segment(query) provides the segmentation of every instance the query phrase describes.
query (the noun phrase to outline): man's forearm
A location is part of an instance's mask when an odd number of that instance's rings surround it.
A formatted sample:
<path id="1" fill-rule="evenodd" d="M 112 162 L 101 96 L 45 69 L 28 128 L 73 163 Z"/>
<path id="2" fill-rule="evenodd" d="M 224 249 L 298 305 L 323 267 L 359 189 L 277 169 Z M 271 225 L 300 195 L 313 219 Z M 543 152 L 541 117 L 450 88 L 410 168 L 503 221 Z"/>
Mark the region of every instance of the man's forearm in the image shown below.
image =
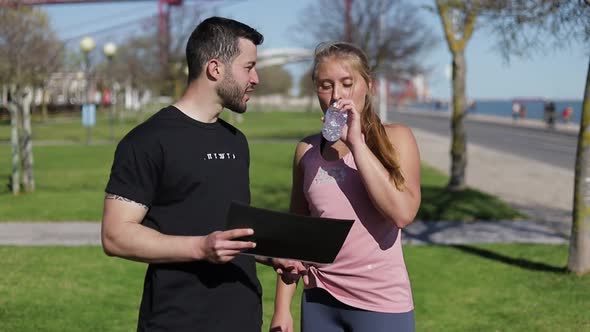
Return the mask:
<path id="1" fill-rule="evenodd" d="M 132 222 L 122 222 L 102 229 L 102 242 L 105 253 L 110 256 L 117 256 L 136 261 L 148 263 L 161 263 L 184 262 L 203 259 L 197 248 L 199 248 L 198 242 L 202 241 L 202 237 L 190 236 L 176 236 L 166 235 L 142 225 Z"/>

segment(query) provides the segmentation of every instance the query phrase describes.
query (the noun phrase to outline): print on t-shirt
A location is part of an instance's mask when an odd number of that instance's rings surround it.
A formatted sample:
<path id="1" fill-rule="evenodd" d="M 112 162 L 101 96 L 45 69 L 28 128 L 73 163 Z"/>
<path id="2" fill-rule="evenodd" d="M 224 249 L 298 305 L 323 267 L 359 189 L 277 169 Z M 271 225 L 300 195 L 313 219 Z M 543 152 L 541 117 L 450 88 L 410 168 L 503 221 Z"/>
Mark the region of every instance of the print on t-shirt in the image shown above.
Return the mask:
<path id="1" fill-rule="evenodd" d="M 345 180 L 346 176 L 346 168 L 342 166 L 321 166 L 318 170 L 317 174 L 313 181 L 316 184 L 321 184 L 331 182 L 341 183 Z"/>
<path id="2" fill-rule="evenodd" d="M 225 160 L 236 159 L 236 155 L 233 153 L 226 152 L 224 153 L 206 153 L 205 158 L 204 156 L 203 160 Z"/>

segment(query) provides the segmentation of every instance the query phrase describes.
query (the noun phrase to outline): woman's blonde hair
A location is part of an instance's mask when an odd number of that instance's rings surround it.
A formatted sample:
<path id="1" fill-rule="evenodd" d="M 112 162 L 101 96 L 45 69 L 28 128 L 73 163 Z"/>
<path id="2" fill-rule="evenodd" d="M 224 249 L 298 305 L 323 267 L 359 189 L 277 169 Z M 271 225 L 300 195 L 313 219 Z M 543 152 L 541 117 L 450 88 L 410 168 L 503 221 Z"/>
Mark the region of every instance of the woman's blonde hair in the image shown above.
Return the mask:
<path id="1" fill-rule="evenodd" d="M 312 74 L 312 79 L 315 85 L 316 83 L 318 67 L 324 61 L 329 58 L 334 58 L 346 62 L 350 68 L 357 71 L 364 80 L 367 85 L 367 94 L 365 97 L 365 104 L 361 114 L 361 126 L 365 139 L 367 145 L 387 170 L 391 179 L 393 179 L 396 187 L 401 191 L 404 186 L 405 180 L 401 172 L 397 154 L 393 146 L 388 138 L 384 127 L 378 115 L 375 113 L 372 101 L 372 93 L 369 82 L 372 82 L 372 75 L 368 59 L 365 53 L 359 48 L 352 44 L 344 42 L 330 42 L 321 44 L 316 48 Z"/>

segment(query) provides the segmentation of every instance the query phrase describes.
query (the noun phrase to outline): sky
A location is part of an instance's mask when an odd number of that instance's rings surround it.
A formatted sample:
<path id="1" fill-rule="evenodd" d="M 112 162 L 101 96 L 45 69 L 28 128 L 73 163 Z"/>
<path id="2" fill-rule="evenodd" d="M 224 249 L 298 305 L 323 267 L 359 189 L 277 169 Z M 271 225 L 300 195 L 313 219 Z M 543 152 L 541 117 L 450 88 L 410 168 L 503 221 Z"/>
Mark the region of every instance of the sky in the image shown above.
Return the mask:
<path id="1" fill-rule="evenodd" d="M 472 99 L 510 99 L 524 97 L 537 97 L 561 100 L 582 100 L 589 64 L 588 55 L 580 44 L 564 49 L 545 50 L 526 59 L 512 58 L 508 64 L 494 48 L 494 40 L 483 30 L 475 32 L 466 49 L 467 69 L 467 96 Z M 85 35 L 96 35 L 98 47 L 109 41 L 114 41 L 130 33 L 139 33 L 148 23 L 138 24 L 138 20 L 157 14 L 158 6 L 157 1 L 127 1 L 116 3 L 106 3 L 47 5 L 40 7 L 49 14 L 54 29 L 62 39 L 69 40 L 70 47 L 77 47 L 79 40 Z M 203 8 L 203 17 L 210 15 L 218 15 L 237 19 L 255 28 L 266 37 L 261 49 L 314 47 L 295 38 L 293 31 L 297 25 L 299 16 L 305 14 L 305 9 L 316 0 L 260 0 L 192 1 L 184 1 L 183 11 L 192 15 L 193 9 L 198 2 Z M 433 97 L 448 99 L 451 93 L 449 79 L 447 75 L 451 57 L 443 37 L 441 23 L 435 14 L 424 12 L 425 23 L 429 26 L 440 41 L 435 49 L 428 53 L 423 62 L 428 67 L 432 69 L 427 79 L 430 92 Z M 287 69 L 297 76 L 307 67 L 306 63 L 297 65 L 288 65 Z M 118 30 L 108 29 L 115 26 L 120 26 Z"/>

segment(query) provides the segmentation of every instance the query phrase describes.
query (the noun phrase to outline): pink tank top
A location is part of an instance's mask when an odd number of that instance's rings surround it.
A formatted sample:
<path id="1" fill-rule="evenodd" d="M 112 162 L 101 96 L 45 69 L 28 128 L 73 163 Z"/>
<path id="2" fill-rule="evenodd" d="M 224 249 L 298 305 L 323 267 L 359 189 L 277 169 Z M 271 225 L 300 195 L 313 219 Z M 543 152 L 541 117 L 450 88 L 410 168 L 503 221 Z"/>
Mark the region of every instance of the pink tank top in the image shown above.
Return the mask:
<path id="1" fill-rule="evenodd" d="M 353 226 L 333 264 L 310 267 L 311 276 L 308 288 L 319 287 L 324 289 L 341 302 L 357 308 L 378 312 L 399 313 L 413 310 L 411 287 L 403 256 L 401 241 L 401 230 L 391 222 L 383 217 L 374 207 L 359 176 L 352 154 L 348 153 L 342 160 L 326 161 L 321 155 L 319 146 L 320 140 L 317 136 L 301 159 L 304 174 L 303 189 L 312 216 L 331 218 L 354 219 Z"/>

